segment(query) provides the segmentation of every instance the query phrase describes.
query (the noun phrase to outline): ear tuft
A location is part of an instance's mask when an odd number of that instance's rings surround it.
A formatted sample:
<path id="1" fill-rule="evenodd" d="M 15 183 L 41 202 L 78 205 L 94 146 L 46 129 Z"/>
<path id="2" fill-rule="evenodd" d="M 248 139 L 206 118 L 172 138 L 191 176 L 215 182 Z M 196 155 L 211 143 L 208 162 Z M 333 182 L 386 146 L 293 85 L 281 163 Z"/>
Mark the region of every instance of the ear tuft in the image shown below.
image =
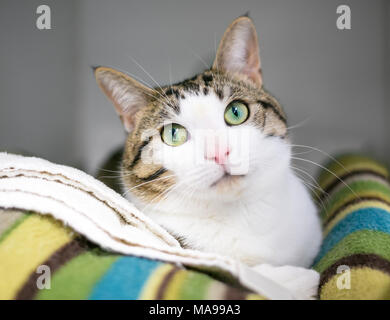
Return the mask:
<path id="1" fill-rule="evenodd" d="M 261 66 L 257 35 L 253 21 L 247 16 L 242 16 L 233 21 L 226 31 L 220 43 L 214 63 L 213 68 L 229 73 L 237 74 L 246 77 L 252 81 L 261 88 L 262 82 Z"/>
<path id="2" fill-rule="evenodd" d="M 114 105 L 116 110 L 122 121 L 127 132 L 129 132 L 133 129 L 135 122 L 135 114 L 143 107 L 150 103 L 154 96 L 153 90 L 144 86 L 127 75 L 111 68 L 98 66 L 100 67 L 93 67 L 94 75 L 99 86 L 109 99 Z"/>

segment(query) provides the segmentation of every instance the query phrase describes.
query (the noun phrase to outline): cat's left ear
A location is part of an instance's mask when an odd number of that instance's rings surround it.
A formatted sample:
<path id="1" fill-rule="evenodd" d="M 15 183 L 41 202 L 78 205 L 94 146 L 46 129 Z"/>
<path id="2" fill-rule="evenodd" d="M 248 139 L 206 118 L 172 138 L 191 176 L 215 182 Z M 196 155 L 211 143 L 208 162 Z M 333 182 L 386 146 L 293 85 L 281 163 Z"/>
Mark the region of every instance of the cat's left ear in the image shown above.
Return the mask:
<path id="1" fill-rule="evenodd" d="M 257 35 L 255 27 L 251 19 L 246 16 L 242 16 L 233 21 L 232 23 L 225 32 L 219 46 L 213 68 L 221 71 L 245 76 L 254 82 L 257 86 L 261 87 L 263 82 L 261 68 Z"/>
<path id="2" fill-rule="evenodd" d="M 146 87 L 134 79 L 119 71 L 106 67 L 95 67 L 94 72 L 98 85 L 115 106 L 116 111 L 121 119 L 124 126 L 127 132 L 131 132 L 134 127 L 137 112 L 150 103 L 154 96 L 154 92 L 151 88 Z"/>

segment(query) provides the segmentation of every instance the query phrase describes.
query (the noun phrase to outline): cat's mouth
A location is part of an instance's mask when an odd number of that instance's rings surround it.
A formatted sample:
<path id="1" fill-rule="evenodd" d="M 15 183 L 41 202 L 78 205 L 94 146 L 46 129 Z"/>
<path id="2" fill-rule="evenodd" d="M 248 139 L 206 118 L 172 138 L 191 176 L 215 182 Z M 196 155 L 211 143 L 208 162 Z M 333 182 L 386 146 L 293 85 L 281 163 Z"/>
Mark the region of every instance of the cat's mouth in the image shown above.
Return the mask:
<path id="1" fill-rule="evenodd" d="M 210 188 L 218 188 L 222 187 L 223 188 L 227 187 L 231 187 L 235 185 L 238 181 L 242 179 L 245 175 L 232 175 L 226 172 L 225 172 L 223 176 L 215 181 L 210 185 Z"/>

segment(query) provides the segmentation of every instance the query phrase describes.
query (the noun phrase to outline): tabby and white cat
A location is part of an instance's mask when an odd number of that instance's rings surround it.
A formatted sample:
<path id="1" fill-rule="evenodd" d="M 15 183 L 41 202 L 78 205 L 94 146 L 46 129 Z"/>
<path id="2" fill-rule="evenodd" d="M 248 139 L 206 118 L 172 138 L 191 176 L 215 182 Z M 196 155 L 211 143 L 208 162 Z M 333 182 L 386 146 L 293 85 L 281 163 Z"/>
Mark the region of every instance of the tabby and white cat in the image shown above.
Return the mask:
<path id="1" fill-rule="evenodd" d="M 285 115 L 278 101 L 264 89 L 261 69 L 256 31 L 250 18 L 244 16 L 237 19 L 227 29 L 219 46 L 214 64 L 211 69 L 182 82 L 164 87 L 150 88 L 146 87 L 124 73 L 105 67 L 96 67 L 95 74 L 98 84 L 113 103 L 129 135 L 126 143 L 122 166 L 122 177 L 129 199 L 142 211 L 178 238 L 185 247 L 226 255 L 239 260 L 251 266 L 261 265 L 258 270 L 280 282 L 287 282 L 286 273 L 292 278 L 304 275 L 307 286 L 315 286 L 319 276 L 312 271 L 305 273 L 304 269 L 291 267 L 273 268 L 268 265 L 282 266 L 286 265 L 309 267 L 319 249 L 321 238 L 320 222 L 314 205 L 308 192 L 290 167 L 291 151 Z"/>

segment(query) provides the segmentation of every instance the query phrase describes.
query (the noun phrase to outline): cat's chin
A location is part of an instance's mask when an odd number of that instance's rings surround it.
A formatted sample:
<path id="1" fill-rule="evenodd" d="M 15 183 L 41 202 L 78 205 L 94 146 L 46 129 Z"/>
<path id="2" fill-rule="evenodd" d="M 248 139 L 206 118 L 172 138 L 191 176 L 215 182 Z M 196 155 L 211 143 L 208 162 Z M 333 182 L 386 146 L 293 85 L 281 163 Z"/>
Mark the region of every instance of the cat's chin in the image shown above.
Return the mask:
<path id="1" fill-rule="evenodd" d="M 210 189 L 214 191 L 218 194 L 225 194 L 228 192 L 233 192 L 237 193 L 238 196 L 242 191 L 244 186 L 243 181 L 245 177 L 245 175 L 231 175 L 227 173 L 225 173 L 222 177 L 218 179 L 210 185 Z"/>

